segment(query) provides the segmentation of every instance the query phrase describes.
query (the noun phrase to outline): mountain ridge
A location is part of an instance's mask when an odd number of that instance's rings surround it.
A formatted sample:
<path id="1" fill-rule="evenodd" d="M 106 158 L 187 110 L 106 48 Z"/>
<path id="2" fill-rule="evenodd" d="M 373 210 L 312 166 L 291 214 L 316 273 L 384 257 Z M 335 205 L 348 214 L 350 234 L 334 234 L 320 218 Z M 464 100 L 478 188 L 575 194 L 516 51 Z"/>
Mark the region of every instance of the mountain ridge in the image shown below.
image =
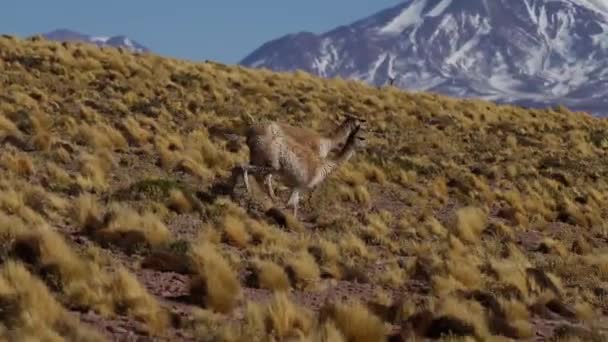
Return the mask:
<path id="1" fill-rule="evenodd" d="M 90 35 L 73 30 L 64 28 L 60 28 L 40 34 L 47 39 L 58 41 L 77 41 L 95 44 L 99 46 L 108 46 L 124 48 L 134 52 L 151 52 L 149 48 L 125 35 L 102 36 Z"/>
<path id="2" fill-rule="evenodd" d="M 376 85 L 384 85 L 394 78 L 396 86 L 414 91 L 431 91 L 458 97 L 476 97 L 497 102 L 533 107 L 563 105 L 602 116 L 608 114 L 605 86 L 608 67 L 606 60 L 608 53 L 608 11 L 600 2 L 588 0 L 564 0 L 551 2 L 538 0 L 456 2 L 452 0 L 412 0 L 377 12 L 369 16 L 320 34 L 305 32 L 285 35 L 266 43 L 245 57 L 239 64 L 249 67 L 262 67 L 277 71 L 302 70 L 323 77 L 342 77 L 356 79 Z"/>

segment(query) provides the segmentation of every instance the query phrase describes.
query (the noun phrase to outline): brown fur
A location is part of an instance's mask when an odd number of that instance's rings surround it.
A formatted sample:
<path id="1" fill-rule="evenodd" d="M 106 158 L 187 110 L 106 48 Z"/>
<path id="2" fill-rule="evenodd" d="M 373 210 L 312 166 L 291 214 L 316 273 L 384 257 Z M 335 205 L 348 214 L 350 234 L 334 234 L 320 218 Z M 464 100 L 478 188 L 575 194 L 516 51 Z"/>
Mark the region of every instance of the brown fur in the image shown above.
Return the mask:
<path id="1" fill-rule="evenodd" d="M 248 178 L 248 170 L 252 170 L 254 175 L 258 181 L 266 183 L 268 193 L 272 199 L 276 199 L 268 182 L 261 179 L 263 175 L 280 174 L 287 186 L 293 189 L 287 205 L 292 205 L 294 209 L 294 216 L 297 216 L 297 205 L 299 201 L 299 193 L 304 190 L 310 190 L 320 183 L 339 166 L 351 158 L 356 148 L 363 139 L 356 135 L 359 131 L 359 125 L 350 133 L 343 148 L 335 159 L 327 159 L 320 156 L 318 152 L 311 149 L 305 145 L 299 143 L 281 129 L 281 124 L 271 123 L 264 126 L 251 126 L 247 132 L 247 142 L 250 152 L 250 164 L 244 168 L 244 176 L 246 186 L 249 192 Z"/>
<path id="2" fill-rule="evenodd" d="M 311 129 L 304 127 L 297 127 L 283 123 L 279 123 L 279 126 L 285 134 L 297 142 L 313 151 L 318 151 L 318 155 L 324 158 L 332 151 L 336 149 L 338 145 L 344 143 L 350 134 L 360 123 L 358 119 L 350 117 L 347 117 L 335 130 L 334 134 L 328 135 L 322 135 Z"/>
<path id="3" fill-rule="evenodd" d="M 334 150 L 348 138 L 349 134 L 365 120 L 359 119 L 348 115 L 347 118 L 336 128 L 334 133 L 330 135 L 322 135 L 311 129 L 304 127 L 298 127 L 283 123 L 272 123 L 264 125 L 254 125 L 248 128 L 246 133 L 247 139 L 247 143 L 250 148 L 250 165 L 270 165 L 269 155 L 265 153 L 266 149 L 263 147 L 270 145 L 270 141 L 277 138 L 277 133 L 300 145 L 305 149 L 311 150 L 318 156 L 322 158 L 326 158 L 330 152 Z M 267 173 L 264 179 L 259 173 L 255 175 L 257 183 L 265 183 L 268 195 L 274 200 L 276 200 L 272 184 L 272 173 Z M 246 179 L 247 188 L 249 186 Z"/>

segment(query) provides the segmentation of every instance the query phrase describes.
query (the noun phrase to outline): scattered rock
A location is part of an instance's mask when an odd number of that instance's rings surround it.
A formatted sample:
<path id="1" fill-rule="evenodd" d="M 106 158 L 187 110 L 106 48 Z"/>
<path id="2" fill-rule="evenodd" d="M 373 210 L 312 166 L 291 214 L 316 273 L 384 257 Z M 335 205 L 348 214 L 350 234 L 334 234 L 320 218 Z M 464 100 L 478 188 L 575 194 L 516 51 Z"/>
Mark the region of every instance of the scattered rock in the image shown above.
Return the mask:
<path id="1" fill-rule="evenodd" d="M 92 238 L 102 246 L 107 247 L 115 246 L 122 250 L 127 254 L 132 254 L 139 250 L 151 248 L 144 234 L 138 231 L 115 231 L 102 229 L 93 234 Z"/>
<path id="2" fill-rule="evenodd" d="M 565 318 L 572 319 L 576 319 L 577 315 L 574 309 L 570 306 L 556 299 L 552 299 L 545 304 L 548 309 L 552 311 Z"/>
<path id="3" fill-rule="evenodd" d="M 590 331 L 584 328 L 580 327 L 573 326 L 568 324 L 562 324 L 555 328 L 554 333 L 555 337 L 558 339 L 579 338 L 580 340 L 587 341 L 591 341 L 596 340 L 594 334 Z"/>
<path id="4" fill-rule="evenodd" d="M 591 246 L 584 237 L 579 237 L 572 243 L 571 250 L 572 252 L 580 255 L 584 255 L 589 253 L 593 250 Z"/>
<path id="5" fill-rule="evenodd" d="M 593 293 L 598 297 L 608 296 L 608 289 L 607 289 L 603 287 L 596 287 L 593 289 Z"/>
<path id="6" fill-rule="evenodd" d="M 17 239 L 13 244 L 12 248 L 11 255 L 21 260 L 25 263 L 32 265 L 36 265 L 39 261 L 41 256 L 41 247 L 40 240 L 33 236 L 29 236 Z"/>
<path id="7" fill-rule="evenodd" d="M 548 290 L 552 292 L 559 298 L 561 298 L 561 293 L 558 287 L 554 283 L 547 275 L 545 272 L 537 268 L 526 268 L 526 274 L 528 278 L 528 284 L 530 281 L 530 279 L 534 280 L 537 285 L 543 290 Z M 527 285 L 530 287 L 530 284 Z"/>
<path id="8" fill-rule="evenodd" d="M 412 275 L 412 279 L 426 282 L 430 281 L 433 274 L 432 265 L 432 260 L 422 257 L 418 257 L 414 266 L 414 270 Z"/>
<path id="9" fill-rule="evenodd" d="M 422 337 L 437 339 L 448 335 L 461 337 L 468 336 L 475 336 L 475 330 L 473 326 L 457 318 L 451 316 L 445 315 L 438 317 L 434 317 L 433 313 L 428 310 L 423 310 L 410 317 L 402 326 L 402 334 L 408 336 L 413 334 L 417 336 Z"/>
<path id="10" fill-rule="evenodd" d="M 498 317 L 504 318 L 506 316 L 500 304 L 493 294 L 484 291 L 478 290 L 471 291 L 462 291 L 461 294 L 464 298 L 471 300 L 472 299 L 480 303 L 484 307 L 492 314 Z"/>
<path id="11" fill-rule="evenodd" d="M 141 265 L 143 268 L 147 268 L 165 272 L 173 272 L 181 274 L 194 274 L 191 265 L 190 259 L 184 255 L 180 255 L 166 251 L 154 251 L 147 256 L 146 256 Z"/>

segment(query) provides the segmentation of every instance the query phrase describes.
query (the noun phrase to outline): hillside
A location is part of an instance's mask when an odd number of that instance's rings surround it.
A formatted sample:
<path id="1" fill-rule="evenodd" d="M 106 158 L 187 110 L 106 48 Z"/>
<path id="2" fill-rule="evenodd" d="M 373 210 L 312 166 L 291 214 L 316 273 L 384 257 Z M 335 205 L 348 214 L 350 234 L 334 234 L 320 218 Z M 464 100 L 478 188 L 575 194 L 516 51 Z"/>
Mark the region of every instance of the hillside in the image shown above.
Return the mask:
<path id="1" fill-rule="evenodd" d="M 532 110 L 423 93 L 413 94 L 391 87 L 376 88 L 352 81 L 320 79 L 304 73 L 278 73 L 210 63 L 193 63 L 83 44 L 19 39 L 0 37 L 0 245 L 0 335 L 14 341 L 36 336 L 48 340 L 182 340 L 271 341 L 270 335 L 282 341 L 392 341 L 411 340 L 412 336 L 437 338 L 443 333 L 489 340 L 578 336 L 584 340 L 599 340 L 606 325 L 608 278 L 608 163 L 608 121 L 562 109 Z M 346 111 L 367 118 L 368 146 L 312 193 L 304 196 L 301 222 L 287 214 L 279 215 L 259 191 L 248 197 L 240 180 L 230 193 L 225 185 L 233 167 L 248 160 L 245 142 L 226 139 L 226 133 L 241 132 L 247 120 L 280 120 L 328 132 Z M 284 202 L 288 191 L 277 190 Z"/>

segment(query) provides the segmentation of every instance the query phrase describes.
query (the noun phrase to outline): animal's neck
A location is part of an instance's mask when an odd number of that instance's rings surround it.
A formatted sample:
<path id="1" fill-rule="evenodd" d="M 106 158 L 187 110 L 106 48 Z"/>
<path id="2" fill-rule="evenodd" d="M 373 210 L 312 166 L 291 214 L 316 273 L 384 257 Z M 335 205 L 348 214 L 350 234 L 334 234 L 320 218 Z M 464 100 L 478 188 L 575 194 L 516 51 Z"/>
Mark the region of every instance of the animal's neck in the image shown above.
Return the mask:
<path id="1" fill-rule="evenodd" d="M 331 141 L 334 146 L 342 142 L 348 137 L 352 130 L 351 124 L 347 121 L 345 121 L 338 127 L 334 133 L 330 135 L 330 137 Z"/>
<path id="2" fill-rule="evenodd" d="M 355 149 L 354 144 L 347 144 L 342 150 L 339 154 L 335 160 L 335 163 L 339 166 L 344 163 L 348 161 L 354 154 L 355 153 Z"/>
<path id="3" fill-rule="evenodd" d="M 329 160 L 325 163 L 324 169 L 326 170 L 326 176 L 345 163 L 353 156 L 355 152 L 354 139 L 351 139 L 343 148 L 335 159 Z"/>

